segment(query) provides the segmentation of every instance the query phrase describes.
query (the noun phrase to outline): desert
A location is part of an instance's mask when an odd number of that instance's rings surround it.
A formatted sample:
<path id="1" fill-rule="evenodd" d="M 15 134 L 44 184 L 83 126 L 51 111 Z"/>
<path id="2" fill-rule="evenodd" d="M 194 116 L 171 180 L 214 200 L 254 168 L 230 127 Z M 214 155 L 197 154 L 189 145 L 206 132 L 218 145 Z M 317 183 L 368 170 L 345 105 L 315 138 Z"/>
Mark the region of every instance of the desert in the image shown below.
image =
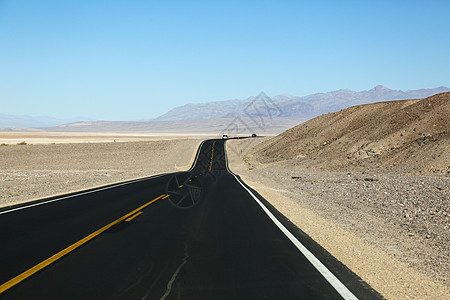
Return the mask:
<path id="1" fill-rule="evenodd" d="M 356 106 L 312 119 L 278 135 L 226 141 L 229 168 L 296 225 L 385 297 L 389 299 L 445 299 L 450 295 L 448 270 L 450 251 L 449 223 L 450 219 L 449 130 L 449 92 L 423 99 L 383 102 Z M 152 175 L 189 169 L 201 140 L 214 137 L 209 133 L 191 135 L 187 134 L 88 132 L 1 132 L 0 137 L 0 182 L 1 191 L 0 206 L 6 206 L 69 192 Z"/>
<path id="2" fill-rule="evenodd" d="M 0 1 L 0 261 L 0 299 L 216 299 L 333 299 L 358 300 L 450 299 L 450 57 L 450 1 L 177 1 L 92 1 Z"/>
<path id="3" fill-rule="evenodd" d="M 448 212 L 449 202 L 450 178 L 440 175 L 403 175 L 387 174 L 379 171 L 374 173 L 363 171 L 348 172 L 307 170 L 300 171 L 286 163 L 270 164 L 262 164 L 248 159 L 248 151 L 252 145 L 257 146 L 261 141 L 230 140 L 227 146 L 230 169 L 237 174 L 292 222 L 388 299 L 446 299 L 449 294 L 448 260 L 449 254 Z"/>
<path id="4" fill-rule="evenodd" d="M 425 99 L 385 102 L 352 107 L 341 111 L 324 115 L 301 124 L 275 137 L 249 140 L 231 140 L 228 145 L 230 168 L 288 218 L 388 299 L 445 299 L 449 297 L 450 217 L 450 160 L 449 117 L 450 93 L 443 93 Z"/>
<path id="5" fill-rule="evenodd" d="M 78 137 L 60 135 L 57 142 L 54 138 L 39 136 L 20 135 L 19 140 L 28 141 L 17 144 L 0 146 L 0 187 L 1 191 L 0 200 L 0 206 L 6 206 L 36 199 L 106 184 L 164 173 L 188 169 L 192 162 L 197 148 L 202 140 L 198 138 L 181 138 L 175 139 L 170 137 L 150 139 L 132 142 L 127 138 L 120 142 L 105 142 L 105 139 L 98 136 Z M 106 138 L 108 140 L 122 140 L 120 136 L 115 135 Z M 38 138 L 39 144 L 30 144 Z M 82 138 L 85 142 L 80 142 Z"/>

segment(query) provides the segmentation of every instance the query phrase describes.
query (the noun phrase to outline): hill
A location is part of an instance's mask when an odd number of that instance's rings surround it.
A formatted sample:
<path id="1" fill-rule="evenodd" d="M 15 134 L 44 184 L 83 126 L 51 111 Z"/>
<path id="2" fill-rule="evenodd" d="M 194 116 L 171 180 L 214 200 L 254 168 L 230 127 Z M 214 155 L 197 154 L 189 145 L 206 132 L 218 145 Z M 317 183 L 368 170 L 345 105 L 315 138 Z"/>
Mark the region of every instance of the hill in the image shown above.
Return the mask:
<path id="1" fill-rule="evenodd" d="M 442 92 L 450 91 L 448 87 L 440 87 L 432 89 L 424 89 L 403 91 L 390 89 L 381 85 L 378 85 L 372 89 L 358 92 L 347 89 L 343 89 L 325 93 L 319 93 L 301 97 L 293 96 L 289 94 L 278 95 L 271 98 L 281 113 L 280 117 L 298 120 L 302 119 L 315 117 L 327 113 L 350 107 L 355 105 L 371 103 L 379 101 L 412 99 L 423 98 Z M 176 107 L 163 115 L 155 119 L 155 121 L 184 120 L 192 120 L 222 118 L 232 117 L 243 114 L 244 110 L 255 100 L 255 97 L 251 97 L 241 100 L 236 99 L 224 101 L 220 101 L 192 104 Z"/>
<path id="2" fill-rule="evenodd" d="M 354 106 L 334 113 L 326 114 L 303 123 L 251 149 L 259 162 L 274 162 L 290 160 L 292 164 L 302 166 L 306 168 L 317 168 L 325 170 L 355 170 L 380 169 L 408 173 L 450 173 L 450 109 L 450 91 L 422 99 L 383 102 Z"/>

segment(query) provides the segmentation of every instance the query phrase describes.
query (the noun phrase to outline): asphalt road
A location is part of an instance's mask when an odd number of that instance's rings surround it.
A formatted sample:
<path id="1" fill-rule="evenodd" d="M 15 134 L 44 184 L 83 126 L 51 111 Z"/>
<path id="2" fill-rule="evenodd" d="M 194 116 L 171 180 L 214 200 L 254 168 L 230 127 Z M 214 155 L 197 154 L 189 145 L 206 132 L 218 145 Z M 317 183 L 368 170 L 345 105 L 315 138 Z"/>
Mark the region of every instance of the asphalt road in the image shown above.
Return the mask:
<path id="1" fill-rule="evenodd" d="M 228 170 L 224 140 L 208 140 L 200 145 L 193 167 L 187 172 L 160 175 L 110 186 L 0 209 L 0 299 L 343 299 L 381 299 L 380 295 L 287 220 L 260 196 Z"/>

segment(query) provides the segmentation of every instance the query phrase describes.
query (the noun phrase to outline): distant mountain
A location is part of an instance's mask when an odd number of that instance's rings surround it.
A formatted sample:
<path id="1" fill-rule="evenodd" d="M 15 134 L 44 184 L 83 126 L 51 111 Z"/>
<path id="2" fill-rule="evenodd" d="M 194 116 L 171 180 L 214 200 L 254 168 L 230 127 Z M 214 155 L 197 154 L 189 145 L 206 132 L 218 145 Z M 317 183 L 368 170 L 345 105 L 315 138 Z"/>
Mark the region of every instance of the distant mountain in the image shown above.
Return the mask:
<path id="1" fill-rule="evenodd" d="M 76 120 L 87 120 L 87 118 L 69 119 L 61 119 L 52 117 L 44 116 L 32 116 L 22 115 L 18 116 L 16 115 L 12 115 L 0 114 L 0 127 L 6 128 L 19 127 L 26 128 L 41 127 L 45 127 L 58 126 L 66 123 L 73 122 Z"/>
<path id="2" fill-rule="evenodd" d="M 347 89 L 343 89 L 325 93 L 319 93 L 301 97 L 293 96 L 288 93 L 272 97 L 273 102 L 281 112 L 280 117 L 298 120 L 313 117 L 347 108 L 351 106 L 389 100 L 400 100 L 424 98 L 440 93 L 450 91 L 448 87 L 440 87 L 432 89 L 424 89 L 403 91 L 399 90 L 392 90 L 382 85 L 378 85 L 372 89 L 358 92 Z M 240 116 L 244 115 L 244 110 L 251 104 L 255 97 L 251 97 L 241 100 L 236 99 L 195 104 L 188 104 L 177 107 L 157 118 L 153 121 L 188 120 L 194 120 L 224 118 Z"/>
<path id="3" fill-rule="evenodd" d="M 96 128 L 101 131 L 108 130 L 131 131 L 135 130 L 142 131 L 154 130 L 163 132 L 166 126 L 168 132 L 183 131 L 195 132 L 209 130 L 214 131 L 230 122 L 245 122 L 241 126 L 255 126 L 260 129 L 278 131 L 320 115 L 344 109 L 354 105 L 365 104 L 382 101 L 425 98 L 435 94 L 450 91 L 447 87 L 403 91 L 390 89 L 379 85 L 372 89 L 358 92 L 345 89 L 324 93 L 319 93 L 301 97 L 294 96 L 287 93 L 269 98 L 262 102 L 260 96 L 267 97 L 263 93 L 257 97 L 251 97 L 241 100 L 237 99 L 194 104 L 188 104 L 174 108 L 165 114 L 148 122 L 104 122 L 100 121 L 92 122 L 86 118 L 67 120 L 57 118 L 41 116 L 17 116 L 0 114 L 0 130 L 22 130 L 26 128 L 39 128 L 43 130 L 79 131 L 84 130 L 90 131 Z M 175 122 L 163 123 L 167 121 L 181 121 L 185 120 L 210 120 L 211 122 L 191 123 Z M 259 118 L 265 116 L 265 121 Z"/>
<path id="4" fill-rule="evenodd" d="M 231 100 L 211 102 L 195 104 L 187 104 L 183 106 L 176 107 L 171 110 L 165 114 L 153 120 L 154 121 L 188 120 L 213 119 L 222 118 L 235 112 L 240 111 L 245 108 L 245 107 L 249 102 L 255 98 L 252 97 L 244 100 Z"/>

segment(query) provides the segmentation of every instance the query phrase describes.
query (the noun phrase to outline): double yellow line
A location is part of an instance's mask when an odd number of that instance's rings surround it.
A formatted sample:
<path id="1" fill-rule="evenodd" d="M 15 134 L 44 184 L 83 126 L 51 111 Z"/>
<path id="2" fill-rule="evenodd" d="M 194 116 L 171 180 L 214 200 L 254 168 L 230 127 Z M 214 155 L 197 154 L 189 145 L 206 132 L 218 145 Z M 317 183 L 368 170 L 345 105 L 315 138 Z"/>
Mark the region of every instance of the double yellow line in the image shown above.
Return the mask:
<path id="1" fill-rule="evenodd" d="M 212 168 L 213 160 L 214 150 L 215 144 L 217 141 L 218 140 L 214 141 L 212 147 L 212 151 L 209 170 L 210 172 Z"/>
<path id="2" fill-rule="evenodd" d="M 118 219 L 112 222 L 91 234 L 54 255 L 17 276 L 10 280 L 0 286 L 0 294 L 4 292 L 39 271 L 71 252 L 99 235 L 115 225 L 123 221 L 130 221 L 142 213 L 141 210 L 155 202 L 161 199 L 165 199 L 169 195 L 163 194 Z"/>

